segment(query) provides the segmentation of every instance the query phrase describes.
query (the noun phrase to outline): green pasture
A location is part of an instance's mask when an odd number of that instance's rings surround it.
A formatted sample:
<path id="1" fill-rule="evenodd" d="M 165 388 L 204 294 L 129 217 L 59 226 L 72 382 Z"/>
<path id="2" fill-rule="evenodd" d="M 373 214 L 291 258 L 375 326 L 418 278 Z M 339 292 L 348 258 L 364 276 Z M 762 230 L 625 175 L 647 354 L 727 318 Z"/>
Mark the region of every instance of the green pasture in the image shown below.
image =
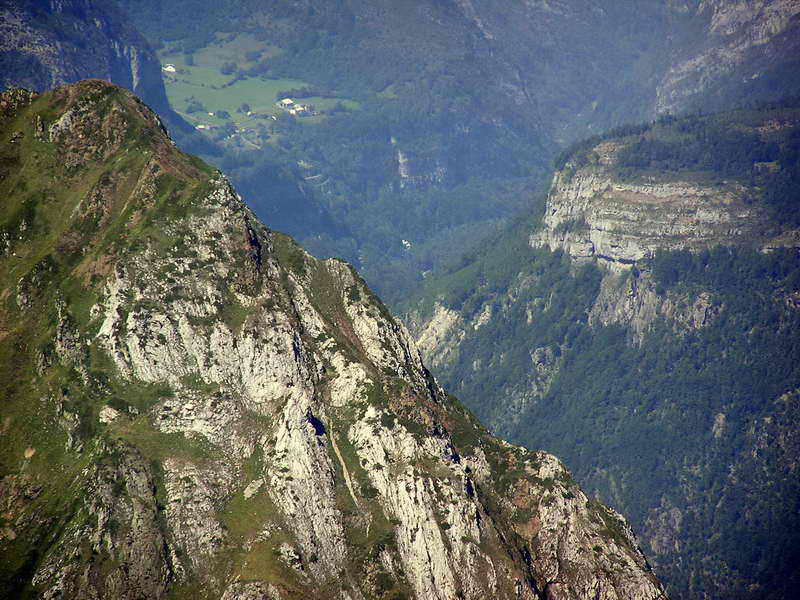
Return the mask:
<path id="1" fill-rule="evenodd" d="M 275 104 L 279 92 L 309 86 L 308 82 L 296 79 L 286 78 L 249 77 L 234 82 L 235 74 L 222 74 L 220 69 L 227 62 L 234 63 L 239 68 L 248 69 L 259 61 L 266 60 L 280 52 L 276 47 L 269 46 L 247 34 L 217 34 L 217 42 L 193 53 L 189 65 L 186 55 L 168 49 L 160 54 L 161 65 L 172 64 L 178 71 L 174 73 L 164 72 L 166 91 L 171 106 L 193 124 L 218 125 L 224 124 L 226 120 L 207 114 L 225 110 L 230 114 L 232 122 L 239 127 L 257 124 L 258 120 L 236 111 L 243 104 L 248 104 L 252 112 L 262 114 L 276 114 L 281 111 Z M 348 99 L 313 97 L 297 100 L 303 104 L 312 104 L 320 111 L 331 110 L 339 101 L 352 111 L 359 108 L 359 103 Z M 188 114 L 187 109 L 192 100 L 200 102 L 205 110 Z M 304 122 L 312 123 L 320 121 L 324 116 L 303 118 Z M 258 52 L 259 56 L 254 60 L 247 60 L 253 57 L 252 52 Z"/>
<path id="2" fill-rule="evenodd" d="M 218 70 L 225 62 L 231 62 L 244 69 L 250 68 L 258 62 L 280 54 L 281 50 L 258 40 L 249 34 L 236 34 L 216 33 L 217 41 L 203 48 L 192 53 L 194 65 Z M 185 54 L 176 51 L 168 46 L 158 55 L 163 63 L 184 64 Z M 248 53 L 255 52 L 261 54 L 255 59 L 248 59 Z"/>
<path id="3" fill-rule="evenodd" d="M 280 110 L 275 106 L 276 95 L 279 91 L 294 87 L 306 85 L 303 81 L 291 79 L 274 79 L 246 78 L 226 87 L 205 83 L 205 73 L 199 72 L 194 76 L 186 76 L 167 83 L 167 93 L 171 106 L 184 115 L 190 100 L 194 98 L 205 107 L 206 111 L 187 115 L 190 120 L 207 123 L 215 120 L 206 113 L 227 110 L 231 115 L 231 119 L 236 122 L 247 119 L 246 115 L 235 112 L 244 103 L 249 104 L 251 112 L 275 114 Z"/>

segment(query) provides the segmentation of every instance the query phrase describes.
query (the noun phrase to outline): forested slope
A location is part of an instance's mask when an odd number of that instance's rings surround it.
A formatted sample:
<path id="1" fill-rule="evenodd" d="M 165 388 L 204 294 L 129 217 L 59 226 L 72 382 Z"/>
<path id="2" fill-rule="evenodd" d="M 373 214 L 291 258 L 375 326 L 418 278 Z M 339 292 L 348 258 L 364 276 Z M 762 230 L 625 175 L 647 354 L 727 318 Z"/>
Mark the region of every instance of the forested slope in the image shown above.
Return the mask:
<path id="1" fill-rule="evenodd" d="M 561 157 L 551 190 L 529 217 L 462 260 L 447 274 L 429 281 L 423 295 L 410 303 L 409 320 L 433 370 L 493 429 L 521 444 L 559 452 L 585 485 L 629 515 L 647 542 L 648 554 L 677 597 L 789 598 L 797 581 L 799 487 L 796 473 L 798 442 L 795 419 L 800 382 L 800 256 L 798 179 L 800 150 L 800 112 L 795 102 L 703 117 L 667 118 L 648 126 L 627 127 L 576 146 Z"/>

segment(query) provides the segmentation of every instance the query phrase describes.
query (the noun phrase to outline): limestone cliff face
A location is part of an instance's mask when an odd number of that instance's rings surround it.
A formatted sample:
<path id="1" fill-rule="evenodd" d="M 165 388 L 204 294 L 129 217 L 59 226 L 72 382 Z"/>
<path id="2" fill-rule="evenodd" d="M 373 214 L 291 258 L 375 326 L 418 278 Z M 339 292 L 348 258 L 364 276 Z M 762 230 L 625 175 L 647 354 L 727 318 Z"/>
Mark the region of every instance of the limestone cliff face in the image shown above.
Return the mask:
<path id="1" fill-rule="evenodd" d="M 706 174 L 688 171 L 675 173 L 653 170 L 624 175 L 617 168 L 620 153 L 633 142 L 617 139 L 599 143 L 588 152 L 589 159 L 579 166 L 572 162 L 555 174 L 542 219 L 542 226 L 529 237 L 531 246 L 564 251 L 576 264 L 597 263 L 607 272 L 589 319 L 602 324 L 619 323 L 628 327 L 639 340 L 650 324 L 663 318 L 683 328 L 693 329 L 708 324 L 720 310 L 706 292 L 692 298 L 658 294 L 650 272 L 633 268 L 635 264 L 652 258 L 657 251 L 672 250 L 698 251 L 716 246 L 750 247 L 765 252 L 781 247 L 800 248 L 800 232 L 797 228 L 780 223 L 762 199 L 762 187 L 732 178 L 710 177 Z M 763 117 L 748 125 L 748 129 L 766 137 L 796 127 L 794 119 Z"/>
<path id="2" fill-rule="evenodd" d="M 395 158 L 397 165 L 397 175 L 400 187 L 413 186 L 427 186 L 433 184 L 441 184 L 445 179 L 447 169 L 436 159 L 426 156 L 421 157 L 417 155 L 398 149 L 395 152 Z M 394 138 L 392 138 L 393 145 L 395 145 Z"/>
<path id="3" fill-rule="evenodd" d="M 700 249 L 718 245 L 739 244 L 766 249 L 783 246 L 797 246 L 800 242 L 797 230 L 783 230 L 774 223 L 766 207 L 757 202 L 759 191 L 736 181 L 694 180 L 690 177 L 656 172 L 631 179 L 620 177 L 613 169 L 616 153 L 625 145 L 618 142 L 603 142 L 593 150 L 598 163 L 576 169 L 573 164 L 555 175 L 542 221 L 542 228 L 531 235 L 531 245 L 563 250 L 578 262 L 596 261 L 612 270 L 618 270 L 652 256 L 659 249 Z"/>
<path id="4" fill-rule="evenodd" d="M 780 213 L 770 186 L 781 177 L 791 178 L 794 162 L 781 161 L 780 155 L 750 158 L 737 170 L 676 166 L 690 151 L 668 151 L 667 146 L 705 124 L 691 118 L 670 120 L 581 146 L 554 177 L 540 217 L 521 224 L 502 241 L 507 258 L 494 248 L 444 279 L 406 317 L 426 362 L 493 430 L 510 439 L 560 450 L 583 481 L 633 516 L 654 566 L 678 595 L 693 598 L 724 598 L 739 594 L 769 594 L 778 599 L 792 594 L 751 558 L 743 558 L 731 538 L 746 530 L 751 539 L 766 531 L 755 552 L 782 552 L 795 544 L 780 533 L 798 494 L 795 478 L 797 447 L 785 425 L 796 410 L 798 373 L 794 368 L 798 326 L 797 252 L 800 247 L 795 196 L 783 187 L 779 198 L 792 208 Z M 754 148 L 771 145 L 783 148 L 797 137 L 797 109 L 784 107 L 725 114 L 705 129 L 708 139 L 725 139 L 719 131 L 734 132 Z M 654 477 L 638 456 L 621 469 L 616 465 L 639 444 L 640 449 L 656 447 L 667 467 Z M 631 148 L 651 149 L 654 159 L 629 154 Z M 771 355 L 762 366 L 753 364 L 753 357 Z M 499 263 L 502 270 L 495 281 L 491 267 Z M 714 387 L 725 378 L 725 394 Z M 687 566 L 687 556 L 704 567 Z"/>
<path id="5" fill-rule="evenodd" d="M 589 158 L 578 166 L 573 160 L 554 175 L 539 227 L 528 234 L 531 247 L 564 252 L 576 266 L 596 263 L 605 273 L 596 301 L 589 314 L 589 323 L 624 325 L 638 341 L 655 321 L 666 320 L 680 330 L 692 330 L 709 324 L 721 310 L 708 293 L 687 296 L 676 293 L 657 293 L 651 272 L 638 269 L 659 250 L 699 250 L 728 245 L 750 247 L 766 252 L 780 247 L 800 248 L 800 229 L 778 223 L 768 207 L 760 200 L 762 189 L 733 178 L 710 177 L 707 173 L 643 171 L 623 176 L 617 168 L 618 156 L 632 141 L 618 138 L 599 142 L 586 152 Z M 439 301 L 425 317 L 413 312 L 408 319 L 426 362 L 436 369 L 459 361 L 459 345 L 480 329 L 488 320 L 508 316 L 520 291 L 531 283 L 523 278 L 516 281 L 504 296 L 487 298 L 470 319 Z M 748 126 L 766 137 L 797 126 L 794 116 L 761 118 Z M 547 389 L 542 379 L 532 373 L 533 388 Z M 532 318 L 532 306 L 527 312 L 529 325 Z"/>
<path id="6" fill-rule="evenodd" d="M 554 174 L 540 223 L 527 236 L 531 247 L 564 252 L 576 266 L 593 264 L 601 267 L 604 277 L 589 317 L 589 323 L 625 325 L 639 341 L 652 323 L 665 318 L 680 330 L 692 330 L 709 324 L 721 310 L 708 293 L 690 296 L 673 293 L 658 293 L 651 272 L 641 267 L 659 251 L 674 250 L 698 251 L 719 246 L 749 247 L 766 253 L 777 248 L 800 248 L 800 229 L 777 220 L 769 206 L 762 201 L 763 186 L 734 177 L 719 177 L 707 172 L 649 169 L 619 170 L 620 154 L 634 143 L 636 135 L 597 142 Z M 424 315 L 414 312 L 408 319 L 426 362 L 436 369 L 459 361 L 459 347 L 491 319 L 507 317 L 521 291 L 531 283 L 523 277 L 516 280 L 504 294 L 489 296 L 469 318 L 439 301 Z M 798 124 L 796 111 L 766 112 L 744 125 L 735 125 L 742 131 L 756 133 L 766 141 L 794 130 Z M 527 323 L 532 321 L 534 305 L 527 310 Z M 762 163 L 765 170 L 777 168 L 773 163 Z"/>
<path id="7" fill-rule="evenodd" d="M 0 101 L 5 178 L 31 193 L 13 197 L 2 261 L 3 303 L 0 315 L 3 372 L 19 374 L 4 384 L 9 400 L 2 432 L 0 553 L 7 557 L 0 581 L 4 593 L 46 598 L 74 597 L 161 598 L 170 595 L 224 599 L 299 598 L 631 598 L 649 600 L 665 597 L 621 516 L 585 496 L 556 458 L 543 452 L 528 452 L 491 437 L 428 373 L 412 340 L 345 262 L 313 259 L 288 238 L 261 225 L 221 175 L 175 150 L 152 114 L 130 94 L 96 80 L 66 87 L 42 96 L 10 91 Z M 34 164 L 40 179 L 24 179 Z"/>

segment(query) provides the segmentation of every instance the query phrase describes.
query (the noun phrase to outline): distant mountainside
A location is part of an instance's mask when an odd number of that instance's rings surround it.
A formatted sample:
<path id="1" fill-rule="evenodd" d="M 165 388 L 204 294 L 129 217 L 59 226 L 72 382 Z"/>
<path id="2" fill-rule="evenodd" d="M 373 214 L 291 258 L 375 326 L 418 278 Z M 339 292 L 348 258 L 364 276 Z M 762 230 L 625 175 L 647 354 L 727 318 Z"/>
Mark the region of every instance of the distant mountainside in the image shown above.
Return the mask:
<path id="1" fill-rule="evenodd" d="M 157 112 L 181 143 L 197 150 L 207 150 L 211 145 L 195 133 L 194 129 L 170 108 L 163 83 L 160 63 L 149 44 L 112 2 L 99 3 L 89 0 L 38 1 L 34 0 L 1 0 L 0 5 L 0 90 L 18 87 L 38 91 L 49 90 L 64 84 L 88 78 L 101 78 L 132 90 Z"/>
<path id="2" fill-rule="evenodd" d="M 730 2 L 723 0 L 704 0 L 699 2 L 670 2 L 672 9 L 690 17 L 688 28 L 672 29 L 668 67 L 659 76 L 653 108 L 656 114 L 679 113 L 694 110 L 709 112 L 732 108 L 750 102 L 779 99 L 787 95 L 798 95 L 800 83 L 800 8 L 794 0 L 760 0 L 744 2 Z"/>
<path id="3" fill-rule="evenodd" d="M 439 378 L 496 432 L 528 447 L 543 447 L 562 456 L 581 483 L 630 516 L 644 538 L 646 552 L 671 592 L 681 598 L 792 598 L 798 582 L 800 481 L 797 476 L 800 442 L 796 425 L 800 396 L 800 112 L 797 103 L 779 104 L 707 116 L 664 118 L 650 125 L 625 127 L 579 144 L 561 156 L 549 194 L 510 230 L 464 257 L 451 271 L 427 281 L 425 291 L 409 302 L 408 321 L 427 361 Z"/>
<path id="4" fill-rule="evenodd" d="M 443 2 L 423 0 L 407 6 L 386 0 L 346 0 L 334 3 L 304 0 L 287 5 L 277 1 L 241 0 L 214 6 L 203 0 L 181 0 L 167 5 L 149 0 L 122 0 L 132 19 L 154 42 L 177 41 L 190 52 L 214 41 L 217 33 L 241 29 L 278 44 L 287 51 L 275 60 L 274 69 L 292 69 L 292 74 L 337 88 L 342 86 L 380 91 L 391 85 L 394 94 L 420 94 L 424 78 L 437 74 L 456 79 L 463 77 L 468 65 L 485 84 L 462 87 L 457 94 L 505 118 L 515 117 L 556 138 L 571 130 L 571 136 L 586 136 L 586 127 L 601 129 L 614 122 L 685 110 L 697 102 L 737 104 L 745 100 L 773 99 L 800 91 L 798 75 L 800 8 L 792 0 L 759 0 L 733 3 L 721 0 L 590 2 L 586 0 L 559 0 L 548 2 L 450 0 Z M 190 21 L 179 17 L 190 11 L 199 17 Z"/>
<path id="5" fill-rule="evenodd" d="M 271 49 L 254 63 L 238 64 L 245 81 L 303 80 L 309 90 L 323 90 L 357 102 L 359 107 L 328 116 L 321 122 L 299 118 L 276 124 L 260 149 L 244 151 L 221 164 L 258 213 L 321 254 L 348 258 L 387 301 L 399 301 L 429 272 L 437 269 L 525 207 L 525 198 L 547 182 L 550 160 L 566 144 L 620 124 L 648 120 L 666 112 L 730 109 L 744 103 L 800 94 L 800 6 L 792 0 L 729 2 L 721 0 L 525 1 L 462 0 L 399 2 L 388 0 L 301 0 L 297 2 L 238 0 L 234 2 L 123 0 L 121 5 L 154 45 L 177 56 L 198 56 L 237 34 L 251 36 Z M 270 186 L 292 191 L 292 202 L 258 205 L 259 191 Z M 293 174 L 276 181 L 274 168 L 260 168 L 260 163 L 281 164 Z M 179 97 L 187 95 L 181 82 Z"/>
<path id="6" fill-rule="evenodd" d="M 40 89 L 86 77 L 100 77 L 131 88 L 159 112 L 182 148 L 204 155 L 226 171 L 258 214 L 323 256 L 340 256 L 350 260 L 387 301 L 400 301 L 427 273 L 438 269 L 525 207 L 525 199 L 547 179 L 548 165 L 561 145 L 621 123 L 649 118 L 660 112 L 729 107 L 742 103 L 800 93 L 798 74 L 798 8 L 796 2 L 668 2 L 657 0 L 597 3 L 580 0 L 549 2 L 422 2 L 407 4 L 386 1 L 300 2 L 237 0 L 233 2 L 122 0 L 125 19 L 113 4 L 85 0 L 50 3 L 6 0 L 2 5 L 5 46 L 0 49 L 4 86 L 19 85 Z M 233 147 L 224 155 L 166 105 L 159 62 L 128 20 L 140 28 L 154 44 L 186 58 L 235 36 L 249 36 L 263 45 L 249 63 L 231 64 L 231 81 L 250 82 L 296 81 L 283 90 L 345 98 L 348 108 L 311 121 L 287 118 L 255 129 L 266 136 L 255 143 L 247 139 L 246 127 L 226 122 L 214 140 Z M 243 104 L 230 85 L 231 114 Z M 183 82 L 177 83 L 182 101 L 194 98 Z M 272 190 L 281 201 L 263 201 L 262 190 Z M 221 85 L 207 81 L 203 91 Z"/>
<path id="7" fill-rule="evenodd" d="M 14 89 L 0 96 L 0 306 L 0 392 L 4 400 L 0 439 L 0 596 L 17 598 L 412 599 L 619 599 L 662 600 L 666 597 L 620 515 L 584 495 L 554 456 L 515 447 L 489 435 L 428 373 L 407 333 L 344 261 L 314 259 L 291 240 L 260 223 L 219 172 L 176 149 L 153 112 L 129 92 L 97 79 L 41 94 Z"/>
<path id="8" fill-rule="evenodd" d="M 3 89 L 16 86 L 39 91 L 52 89 L 61 85 L 92 76 L 105 79 L 130 89 L 156 110 L 163 111 L 168 108 L 159 62 L 146 41 L 112 6 L 103 6 L 81 0 L 70 0 L 59 2 L 39 2 L 32 0 L 4 0 L 0 5 L 2 11 L 0 53 L 1 64 L 0 83 Z"/>

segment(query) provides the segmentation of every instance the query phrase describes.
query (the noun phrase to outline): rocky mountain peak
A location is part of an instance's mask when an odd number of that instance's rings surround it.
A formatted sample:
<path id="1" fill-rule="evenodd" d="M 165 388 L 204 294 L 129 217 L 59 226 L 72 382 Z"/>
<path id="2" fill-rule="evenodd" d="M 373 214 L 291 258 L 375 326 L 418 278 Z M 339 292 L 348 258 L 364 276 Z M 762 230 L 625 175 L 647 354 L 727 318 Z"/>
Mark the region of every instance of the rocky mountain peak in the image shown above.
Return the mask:
<path id="1" fill-rule="evenodd" d="M 18 374 L 1 382 L 7 408 L 2 426 L 0 495 L 3 499 L 0 584 L 4 594 L 39 597 L 346 598 L 656 598 L 665 597 L 621 516 L 584 495 L 558 460 L 544 452 L 530 452 L 495 439 L 432 379 L 408 335 L 347 263 L 318 260 L 256 219 L 222 175 L 174 148 L 153 113 L 130 93 L 104 82 L 86 81 L 41 95 L 12 90 L 0 98 L 1 188 L 8 201 L 2 213 L 0 356 L 3 372 Z"/>

